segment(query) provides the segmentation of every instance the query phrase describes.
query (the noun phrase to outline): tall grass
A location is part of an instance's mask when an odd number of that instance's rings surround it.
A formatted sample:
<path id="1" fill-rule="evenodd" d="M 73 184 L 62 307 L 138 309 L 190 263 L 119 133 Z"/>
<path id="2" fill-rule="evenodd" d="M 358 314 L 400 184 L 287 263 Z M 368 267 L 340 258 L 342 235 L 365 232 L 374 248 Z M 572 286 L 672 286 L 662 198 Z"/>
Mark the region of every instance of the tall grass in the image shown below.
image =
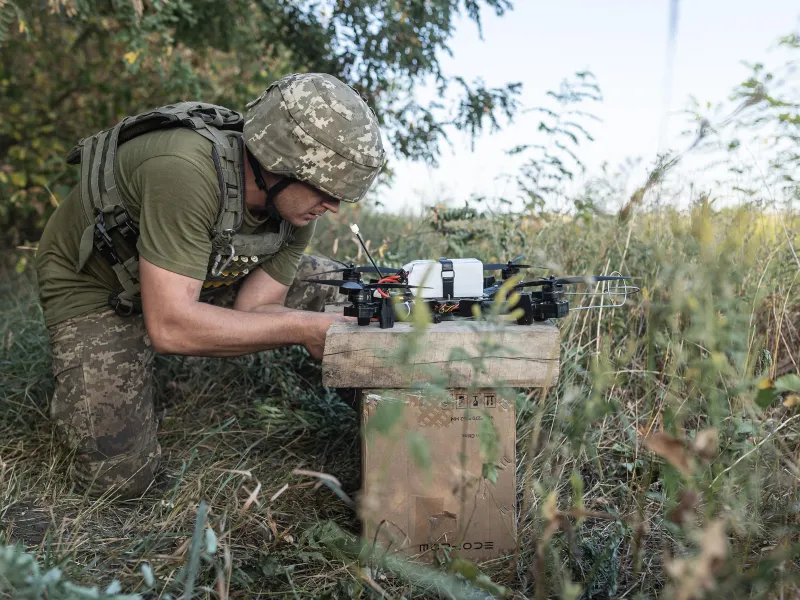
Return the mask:
<path id="1" fill-rule="evenodd" d="M 559 323 L 563 339 L 562 372 L 556 388 L 543 398 L 532 395 L 519 404 L 520 497 L 528 510 L 519 517 L 526 551 L 517 573 L 525 593 L 571 595 L 578 583 L 585 597 L 659 593 L 667 588 L 674 597 L 693 597 L 726 589 L 745 595 L 794 591 L 797 560 L 798 429 L 795 411 L 799 379 L 784 376 L 774 388 L 775 363 L 798 365 L 800 304 L 797 286 L 800 269 L 794 260 L 800 222 L 796 213 L 768 213 L 749 205 L 715 212 L 703 197 L 687 213 L 661 209 L 623 218 L 564 219 L 516 218 L 523 230 L 533 222 L 537 230 L 525 232 L 526 245 L 498 236 L 495 226 L 461 210 L 453 219 L 473 238 L 467 255 L 501 261 L 524 251 L 528 262 L 547 265 L 558 274 L 608 273 L 614 269 L 636 277 L 643 293 L 621 308 L 576 312 Z M 562 519 L 563 511 L 595 507 L 615 516 L 614 520 Z M 432 256 L 455 250 L 440 238 Z M 541 539 L 554 524 L 562 531 L 542 546 Z M 348 239 L 335 222 L 326 235 Z M 386 229 L 372 239 L 391 238 Z"/>
<path id="2" fill-rule="evenodd" d="M 572 312 L 558 323 L 562 338 L 560 378 L 549 391 L 521 390 L 518 395 L 518 555 L 480 566 L 493 582 L 518 597 L 607 598 L 791 597 L 800 592 L 797 581 L 799 561 L 800 401 L 791 375 L 772 381 L 776 363 L 800 360 L 796 333 L 800 325 L 798 270 L 791 250 L 799 244 L 800 216 L 746 207 L 717 211 L 701 198 L 689 211 L 636 211 L 624 218 L 597 216 L 582 220 L 518 214 L 510 232 L 500 219 L 441 211 L 427 219 L 361 213 L 358 223 L 383 261 L 396 265 L 413 258 L 457 255 L 441 228 L 464 228 L 464 255 L 502 261 L 524 251 L 527 260 L 559 274 L 607 273 L 615 269 L 635 277 L 643 291 L 620 308 Z M 180 595 L 185 589 L 200 501 L 209 506 L 205 524 L 218 542 L 213 553 L 204 544 L 193 585 L 194 597 L 401 597 L 470 597 L 478 587 L 464 578 L 463 564 L 446 560 L 438 571 L 416 570 L 397 562 L 375 567 L 358 561 L 358 516 L 341 496 L 359 498 L 358 421 L 348 393 L 321 387 L 319 367 L 298 348 L 227 360 L 158 358 L 158 409 L 162 417 L 160 440 L 165 450 L 165 471 L 143 500 L 115 504 L 87 499 L 69 489 L 65 473 L 67 459 L 54 446 L 46 416 L 50 384 L 47 340 L 29 274 L 5 276 L 0 292 L 0 313 L 4 334 L 0 351 L 0 437 L 2 542 L 27 546 L 43 567 L 62 566 L 64 578 L 105 588 L 116 578 L 127 592 Z M 340 214 L 321 229 L 313 251 L 345 259 L 358 259 L 358 249 L 346 228 L 353 215 Z M 339 483 L 320 487 L 316 478 L 294 474 L 295 469 L 333 474 Z M 574 295 L 573 306 L 593 300 Z"/>

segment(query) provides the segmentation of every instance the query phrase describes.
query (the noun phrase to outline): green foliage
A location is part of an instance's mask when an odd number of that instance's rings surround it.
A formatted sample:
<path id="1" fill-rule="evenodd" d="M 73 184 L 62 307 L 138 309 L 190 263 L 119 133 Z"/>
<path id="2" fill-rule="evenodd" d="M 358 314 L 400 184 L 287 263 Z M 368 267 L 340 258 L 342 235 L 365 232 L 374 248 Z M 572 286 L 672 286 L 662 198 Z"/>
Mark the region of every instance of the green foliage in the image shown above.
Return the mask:
<path id="1" fill-rule="evenodd" d="M 77 141 L 132 114 L 180 99 L 195 99 L 225 105 L 240 111 L 273 80 L 289 72 L 329 72 L 355 86 L 377 113 L 388 142 L 397 155 L 436 163 L 440 143 L 454 127 L 475 136 L 512 118 L 517 109 L 518 83 L 490 89 L 480 80 L 473 83 L 443 74 L 438 57 L 448 51 L 456 18 L 463 13 L 478 24 L 486 9 L 500 15 L 512 7 L 507 0 L 406 0 L 389 4 L 381 0 L 298 2 L 292 0 L 174 1 L 108 0 L 100 3 L 77 0 L 48 0 L 46 10 L 38 4 L 0 3 L 0 111 L 6 117 L 0 125 L 0 221 L 2 245 L 35 241 L 50 214 L 76 181 L 77 169 L 65 166 L 64 156 Z M 433 80 L 441 97 L 452 96 L 452 104 L 419 105 L 412 94 L 417 85 Z"/>
<path id="2" fill-rule="evenodd" d="M 28 279 L 14 274 L 0 285 L 0 399 L 0 515 L 41 503 L 56 515 L 76 509 L 77 519 L 62 518 L 58 536 L 31 540 L 41 564 L 59 565 L 64 574 L 21 579 L 31 560 L 9 553 L 16 590 L 54 579 L 46 597 L 58 597 L 67 581 L 96 581 L 113 573 L 127 587 L 160 588 L 159 597 L 194 586 L 194 590 L 230 589 L 231 595 L 453 597 L 514 594 L 520 597 L 794 597 L 797 593 L 800 553 L 798 545 L 798 377 L 774 373 L 787 356 L 797 365 L 794 336 L 800 325 L 796 288 L 800 219 L 795 210 L 769 211 L 771 187 L 754 189 L 749 203 L 722 210 L 707 194 L 695 193 L 687 211 L 664 207 L 658 189 L 680 157 L 659 157 L 650 176 L 619 215 L 602 214 L 604 199 L 620 200 L 618 181 L 592 182 L 567 204 L 574 212 L 547 208 L 581 167 L 569 153 L 591 138 L 579 124 L 576 103 L 600 97 L 590 88 L 553 96 L 558 106 L 542 120 L 543 152 L 523 179 L 524 208 L 511 210 L 510 199 L 472 199 L 466 207 L 437 207 L 423 218 L 383 215 L 359 206 L 320 225 L 313 251 L 362 261 L 345 225 L 357 220 L 383 262 L 397 265 L 411 259 L 457 254 L 504 261 L 520 253 L 557 274 L 607 273 L 616 268 L 635 276 L 642 291 L 619 308 L 574 312 L 558 322 L 562 343 L 560 376 L 551 390 L 519 390 L 517 452 L 519 493 L 518 550 L 510 560 L 481 565 L 444 555 L 438 569 L 412 564 L 383 549 L 373 555 L 353 541 L 357 530 L 345 490 L 357 488 L 357 419 L 338 394 L 319 385 L 319 367 L 299 348 L 225 360 L 157 357 L 158 399 L 165 415 L 160 434 L 169 478 L 144 501 L 113 509 L 91 504 L 60 485 L 66 478 L 44 424 L 51 381 L 46 332 Z M 205 2 L 151 2 L 139 17 L 134 3 L 61 3 L 63 11 L 31 19 L 29 44 L 69 37 L 71 28 L 43 28 L 36 23 L 82 24 L 90 32 L 81 42 L 99 55 L 114 51 L 128 73 L 156 82 L 156 51 L 165 38 L 142 36 L 163 26 L 184 64 L 171 85 L 187 85 L 194 75 L 214 84 L 214 95 L 246 92 L 219 82 L 236 81 L 246 65 L 235 48 L 266 25 L 257 20 L 228 21 L 243 5 Z M 299 3 L 255 2 L 257 10 L 272 9 L 270 25 L 295 23 L 311 43 L 269 47 L 276 74 L 303 54 L 311 62 L 335 55 L 341 37 L 315 36 L 340 18 Z M 757 91 L 779 79 L 760 74 L 742 87 L 745 107 L 728 122 L 757 137 L 757 122 L 743 119 L 759 110 L 785 141 L 794 139 L 797 102 L 791 95 Z M 32 170 L 17 168 L 33 156 L 16 141 L 2 172 L 12 193 Z M 294 466 L 342 471 L 344 485 L 296 485 Z M 402 417 L 402 403 L 383 403 L 369 432 L 385 436 Z M 482 475 L 492 481 L 496 443 L 488 422 L 482 422 L 479 441 L 487 458 Z M 500 351 L 487 336 L 475 350 L 454 355 L 479 370 L 486 355 Z M 108 72 L 87 85 L 100 90 L 93 118 L 116 89 Z M 26 99 L 15 82 L 17 114 L 44 109 L 53 97 Z M 430 461 L 430 450 L 413 434 L 402 439 L 421 466 Z M 514 301 L 506 287 L 508 306 L 474 316 L 479 323 L 500 319 Z M 378 5 L 351 2 L 341 13 L 362 18 Z M 422 149 L 439 135 L 432 116 L 419 135 Z M 444 36 L 450 24 L 440 13 L 426 40 Z M 789 153 L 768 175 L 793 177 Z M 430 326 L 430 315 L 421 310 L 413 316 L 415 334 Z M 21 82 L 32 73 L 3 65 L 3 76 Z M 419 338 L 411 335 L 399 362 L 409 362 Z M 82 86 L 81 70 L 65 59 L 62 67 Z M 418 11 L 441 10 L 443 3 L 407 3 Z M 134 100 L 121 98 L 98 123 Z M 715 138 L 706 132 L 696 137 L 698 149 Z M 3 538 L 31 535 L 8 526 Z M 5 139 L 23 134 L 4 122 Z M 572 306 L 600 300 L 576 296 Z M 132 85 L 127 91 L 143 100 L 145 94 Z M 30 207 L 17 196 L 12 210 Z M 466 2 L 463 7 L 472 15 L 479 3 Z M 189 47 L 208 38 L 208 50 Z M 395 109 L 390 89 L 385 114 Z M 349 68 L 370 72 L 356 60 Z M 797 47 L 797 35 L 784 42 Z"/>
<path id="3" fill-rule="evenodd" d="M 405 408 L 405 403 L 401 400 L 397 400 L 389 398 L 384 398 L 379 402 L 374 415 L 370 420 L 367 427 L 368 432 L 374 432 L 377 434 L 387 435 L 398 422 L 402 419 Z"/>
<path id="4" fill-rule="evenodd" d="M 507 588 L 493 582 L 485 574 L 481 574 L 476 565 L 471 561 L 461 558 L 454 558 L 448 567 L 451 571 L 460 575 L 466 580 L 473 583 L 476 587 L 489 593 L 495 598 L 503 598 L 508 597 L 513 593 Z"/>
<path id="5" fill-rule="evenodd" d="M 563 82 L 558 90 L 545 94 L 554 106 L 524 109 L 541 115 L 534 142 L 512 148 L 508 155 L 525 157 L 525 161 L 513 178 L 516 184 L 515 197 L 471 197 L 461 206 L 438 204 L 430 208 L 430 232 L 413 232 L 413 238 L 397 235 L 398 230 L 410 230 L 411 223 L 401 221 L 395 230 L 380 234 L 390 255 L 403 255 L 403 249 L 390 244 L 394 240 L 417 251 L 416 257 L 429 255 L 434 237 L 422 237 L 435 232 L 436 250 L 452 256 L 474 256 L 478 248 L 484 260 L 508 260 L 514 248 L 526 245 L 527 241 L 541 226 L 540 211 L 575 209 L 577 217 L 585 221 L 601 211 L 602 201 L 593 187 L 577 198 L 565 200 L 566 185 L 585 169 L 578 155 L 583 145 L 594 140 L 588 130 L 589 124 L 597 119 L 586 105 L 602 101 L 599 86 L 590 72 L 584 71 Z M 317 237 L 326 236 L 334 227 L 338 238 L 345 235 L 344 224 L 327 223 Z M 370 234 L 376 231 L 375 227 L 388 223 L 384 220 L 361 229 Z M 323 238 L 318 246 L 327 247 L 327 239 Z"/>
<path id="6" fill-rule="evenodd" d="M 482 466 L 482 476 L 493 484 L 497 484 L 499 451 L 500 446 L 499 441 L 499 437 L 489 414 L 484 414 L 479 424 L 478 438 L 479 436 L 481 454 L 485 459 Z"/>
<path id="7" fill-rule="evenodd" d="M 769 407 L 785 392 L 792 392 L 795 394 L 800 394 L 800 375 L 788 374 L 777 379 L 773 382 L 765 378 L 759 382 L 759 388 L 756 394 L 755 402 L 760 408 L 765 409 Z M 790 405 L 794 406 L 794 402 Z"/>
<path id="8" fill-rule="evenodd" d="M 800 375 L 789 374 L 777 379 L 774 386 L 777 392 L 791 392 L 800 393 Z"/>
<path id="9" fill-rule="evenodd" d="M 23 552 L 18 546 L 0 546 L 0 598 L 4 594 L 10 594 L 13 599 L 24 600 L 144 600 L 141 594 L 121 595 L 121 584 L 116 578 L 102 591 L 97 586 L 89 587 L 79 585 L 65 578 L 61 568 L 54 567 L 43 573 L 34 555 Z M 197 516 L 191 542 L 188 562 L 179 571 L 177 577 L 184 598 L 192 598 L 201 560 L 206 563 L 213 564 L 217 546 L 217 538 L 212 528 L 206 527 L 206 521 L 208 506 L 202 502 L 198 506 Z M 153 588 L 156 583 L 152 570 L 147 563 L 143 563 L 140 568 L 146 588 Z M 162 596 L 167 600 L 171 600 L 174 596 L 168 592 Z"/>
<path id="10" fill-rule="evenodd" d="M 463 566 L 468 576 L 483 571 L 493 584 L 533 598 L 541 588 L 568 597 L 606 597 L 632 589 L 644 597 L 668 597 L 694 574 L 669 575 L 702 562 L 714 537 L 703 543 L 707 525 L 722 517 L 728 521 L 726 570 L 712 573 L 717 586 L 734 596 L 755 588 L 790 593 L 799 555 L 789 544 L 796 533 L 797 481 L 781 468 L 793 469 L 800 430 L 796 407 L 780 403 L 796 392 L 796 375 L 769 379 L 769 367 L 759 362 L 771 331 L 785 322 L 785 336 L 798 320 L 790 250 L 783 242 L 782 218 L 788 231 L 800 231 L 797 214 L 772 215 L 750 206 L 718 211 L 701 197 L 689 212 L 638 212 L 628 221 L 595 215 L 589 228 L 574 219 L 544 215 L 539 233 L 512 250 L 558 258 L 558 274 L 600 272 L 622 265 L 643 288 L 621 308 L 573 313 L 558 323 L 562 338 L 561 372 L 556 386 L 545 395 L 519 391 L 517 469 L 520 490 L 519 563 L 525 573 L 536 570 L 536 580 L 517 577 L 502 564 Z M 319 529 L 337 508 L 336 522 L 346 524 L 353 514 L 330 489 L 294 488 L 295 479 L 279 469 L 314 460 L 313 470 L 344 469 L 357 453 L 356 415 L 338 396 L 319 385 L 319 367 L 299 348 L 225 360 L 158 357 L 159 388 L 170 411 L 162 426 L 162 444 L 174 454 L 168 468 L 175 478 L 166 491 L 137 504 L 137 510 L 163 511 L 154 523 L 144 518 L 121 556 L 98 543 L 114 534 L 90 532 L 84 519 L 73 551 L 86 563 L 99 556 L 98 568 L 63 570 L 78 581 L 99 581 L 106 564 L 122 560 L 130 574 L 119 579 L 130 590 L 145 576 L 139 565 L 153 555 L 169 555 L 194 526 L 198 494 L 214 504 L 199 546 L 215 560 L 201 559 L 197 585 L 212 585 L 225 547 L 235 555 L 230 590 L 313 593 L 331 598 L 370 588 L 353 567 L 356 550 L 344 552 Z M 69 506 L 75 495 L 52 488 L 64 474 L 40 475 L 53 451 L 49 433 L 41 428 L 50 382 L 46 332 L 25 275 L 7 281 L 0 289 L 4 336 L 0 338 L 0 395 L 7 404 L 0 415 L 2 459 L 14 470 L 0 477 L 0 496 L 44 487 L 48 500 L 63 497 Z M 372 579 L 398 597 L 449 589 L 463 598 L 480 586 L 455 570 L 442 580 L 438 571 L 401 563 L 390 553 L 370 564 Z M 689 463 L 686 475 L 671 463 L 682 456 L 653 454 L 643 442 L 649 433 L 664 430 Z M 248 471 L 265 465 L 260 507 L 240 508 L 255 486 L 245 478 L 246 493 L 238 489 L 232 470 Z M 428 219 L 410 222 L 411 230 L 423 232 L 434 257 L 443 247 Z M 175 566 L 150 561 L 155 586 L 164 586 Z M 389 434 L 401 407 L 390 408 L 375 422 Z M 370 215 L 376 231 L 391 231 L 397 217 Z M 762 410 L 753 401 L 766 378 L 773 398 Z M 396 261 L 420 257 L 419 248 L 396 244 Z M 479 368 L 482 355 L 494 347 L 487 344 L 466 355 Z M 425 452 L 413 437 L 402 439 L 422 461 Z M 322 570 L 345 566 L 353 570 L 322 578 Z M 273 503 L 265 503 L 286 482 L 293 486 Z M 474 252 L 489 255 L 495 243 L 486 239 Z M 492 438 L 486 426 L 480 441 L 490 455 Z M 193 520 L 176 526 L 169 521 L 185 511 Z M 119 513 L 105 515 L 113 532 L 119 528 Z M 216 532 L 217 552 L 214 556 L 209 530 Z M 231 530 L 244 537 L 231 540 L 221 533 Z M 779 362 L 784 350 L 769 352 Z M 552 493 L 553 507 L 541 509 Z M 342 443 L 334 458 L 324 457 Z M 719 443 L 708 443 L 714 429 Z M 610 241 L 628 238 L 627 246 Z"/>
<path id="11" fill-rule="evenodd" d="M 4 43 L 8 38 L 11 27 L 16 23 L 20 23 L 19 28 L 20 33 L 25 33 L 25 27 L 24 22 L 21 18 L 22 14 L 20 10 L 14 2 L 10 0 L 6 0 L 4 3 L 0 4 L 0 43 Z"/>
<path id="12" fill-rule="evenodd" d="M 737 191 L 755 200 L 767 188 L 774 191 L 761 200 L 767 205 L 800 199 L 800 181 L 797 176 L 800 165 L 800 153 L 797 149 L 800 142 L 800 90 L 797 85 L 797 73 L 800 68 L 800 61 L 797 57 L 800 50 L 800 33 L 794 32 L 778 39 L 778 49 L 786 51 L 789 58 L 781 65 L 773 70 L 760 63 L 745 63 L 750 70 L 750 76 L 736 87 L 729 102 L 703 105 L 695 100 L 690 112 L 706 135 L 702 145 L 702 150 L 726 155 L 729 171 L 742 182 L 737 184 Z M 759 157 L 766 157 L 766 164 L 762 166 L 752 150 L 757 144 Z"/>
<path id="13" fill-rule="evenodd" d="M 515 177 L 520 198 L 524 201 L 526 208 L 541 209 L 547 205 L 554 206 L 554 200 L 564 200 L 565 184 L 574 180 L 576 175 L 584 171 L 584 166 L 578 155 L 581 144 L 595 140 L 587 129 L 589 122 L 599 120 L 583 106 L 587 103 L 602 102 L 602 95 L 593 73 L 586 71 L 576 72 L 572 80 L 565 80 L 558 91 L 550 91 L 546 94 L 556 103 L 553 107 L 542 107 L 525 110 L 542 115 L 537 130 L 542 142 L 519 145 L 508 152 L 512 155 L 520 154 L 528 157 Z M 584 213 L 593 207 L 584 196 L 580 212 Z"/>
<path id="14" fill-rule="evenodd" d="M 619 592 L 619 581 L 622 560 L 620 556 L 620 552 L 624 546 L 624 532 L 621 527 L 617 526 L 610 529 L 582 539 L 579 556 L 574 565 L 574 577 L 583 583 L 583 597 L 589 599 L 611 598 L 616 596 Z"/>
<path id="15" fill-rule="evenodd" d="M 143 600 L 141 595 L 120 595 L 120 583 L 115 579 L 104 591 L 94 587 L 81 586 L 65 579 L 61 570 L 55 567 L 43 573 L 34 556 L 24 552 L 16 546 L 0 546 L 0 595 L 9 594 L 17 600 Z"/>
<path id="16" fill-rule="evenodd" d="M 431 464 L 431 453 L 430 448 L 427 442 L 420 432 L 416 431 L 409 431 L 406 436 L 410 454 L 415 466 L 423 472 L 429 471 Z"/>
<path id="17" fill-rule="evenodd" d="M 461 255 L 506 259 L 524 251 L 528 262 L 550 264 L 555 274 L 607 273 L 617 268 L 633 276 L 643 291 L 620 308 L 573 313 L 558 322 L 563 341 L 561 376 L 548 398 L 519 404 L 518 452 L 523 456 L 523 518 L 519 523 L 525 540 L 549 540 L 533 551 L 521 549 L 519 559 L 534 565 L 538 583 L 517 591 L 538 596 L 541 585 L 560 590 L 565 597 L 605 598 L 632 588 L 647 596 L 679 597 L 682 589 L 701 597 L 698 586 L 715 585 L 732 591 L 745 589 L 736 571 L 749 569 L 748 589 L 793 590 L 792 576 L 771 577 L 767 565 L 797 565 L 798 554 L 790 549 L 781 557 L 758 555 L 756 536 L 790 541 L 796 533 L 797 486 L 794 477 L 783 478 L 774 465 L 792 458 L 800 433 L 797 417 L 797 375 L 788 374 L 770 381 L 764 355 L 779 330 L 788 335 L 800 324 L 800 306 L 793 291 L 796 274 L 793 261 L 800 225 L 796 212 L 766 213 L 755 203 L 719 210 L 702 193 L 687 211 L 649 209 L 643 200 L 626 219 L 596 213 L 587 217 L 528 211 L 514 213 L 518 223 L 536 215 L 538 229 L 497 258 L 496 216 L 470 209 L 433 207 L 424 248 L 388 244 L 399 262 L 454 252 L 452 224 L 459 220 L 479 233 Z M 462 350 L 452 357 L 480 367 L 482 350 L 475 355 Z M 704 564 L 715 564 L 727 543 L 726 569 L 702 570 Z M 553 510 L 537 511 L 547 494 L 553 493 Z M 601 298 L 573 297 L 571 305 L 599 303 Z M 646 440 L 656 431 L 663 431 L 663 448 Z M 669 160 L 650 179 L 657 182 L 669 173 Z M 721 536 L 717 522 L 724 517 L 728 534 Z M 608 507 L 603 519 L 593 516 L 598 506 Z M 491 463 L 486 463 L 482 476 L 492 478 Z M 659 559 L 665 546 L 673 558 Z M 563 576 L 566 564 L 575 583 Z M 386 217 L 382 227 L 391 227 L 393 217 Z"/>

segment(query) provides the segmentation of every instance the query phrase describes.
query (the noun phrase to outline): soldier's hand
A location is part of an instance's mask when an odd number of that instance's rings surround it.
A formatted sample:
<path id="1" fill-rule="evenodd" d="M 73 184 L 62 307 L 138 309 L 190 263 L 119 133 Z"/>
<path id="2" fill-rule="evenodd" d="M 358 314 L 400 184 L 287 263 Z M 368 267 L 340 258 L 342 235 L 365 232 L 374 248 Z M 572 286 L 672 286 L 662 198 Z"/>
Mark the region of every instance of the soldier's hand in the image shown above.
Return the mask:
<path id="1" fill-rule="evenodd" d="M 304 346 L 311 356 L 316 360 L 321 360 L 323 356 L 325 345 L 326 334 L 331 324 L 338 322 L 355 322 L 358 320 L 354 317 L 348 317 L 341 314 L 333 313 L 312 313 L 313 318 L 310 321 L 309 333 Z"/>

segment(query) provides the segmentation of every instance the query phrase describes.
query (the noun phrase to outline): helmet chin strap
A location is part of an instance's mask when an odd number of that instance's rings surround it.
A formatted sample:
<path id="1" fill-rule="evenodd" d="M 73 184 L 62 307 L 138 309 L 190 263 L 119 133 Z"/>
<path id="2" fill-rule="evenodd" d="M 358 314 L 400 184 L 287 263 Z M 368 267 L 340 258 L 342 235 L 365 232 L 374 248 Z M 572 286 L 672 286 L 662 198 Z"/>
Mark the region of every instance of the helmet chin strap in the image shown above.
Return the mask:
<path id="1" fill-rule="evenodd" d="M 257 187 L 265 194 L 265 207 L 270 218 L 274 218 L 279 221 L 283 219 L 275 207 L 274 201 L 278 194 L 289 185 L 296 181 L 288 177 L 282 177 L 272 186 L 268 188 L 264 180 L 260 164 L 254 156 L 245 147 L 245 152 L 250 163 L 255 179 Z"/>

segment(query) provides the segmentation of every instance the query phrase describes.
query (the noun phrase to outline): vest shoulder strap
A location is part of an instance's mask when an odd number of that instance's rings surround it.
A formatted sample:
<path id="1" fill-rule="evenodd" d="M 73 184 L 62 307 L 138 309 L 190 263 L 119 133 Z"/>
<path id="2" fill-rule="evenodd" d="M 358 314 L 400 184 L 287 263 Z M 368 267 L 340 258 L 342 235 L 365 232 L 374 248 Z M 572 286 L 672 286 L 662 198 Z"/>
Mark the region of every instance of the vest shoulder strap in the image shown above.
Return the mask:
<path id="1" fill-rule="evenodd" d="M 93 252 L 98 252 L 108 261 L 124 289 L 111 302 L 120 313 L 120 307 L 129 314 L 136 310 L 140 290 L 138 256 L 135 249 L 138 233 L 120 199 L 116 170 L 116 155 L 119 145 L 143 134 L 159 129 L 185 126 L 212 142 L 212 155 L 220 187 L 218 216 L 212 231 L 214 238 L 230 240 L 242 224 L 244 213 L 244 173 L 242 167 L 243 140 L 241 135 L 244 120 L 241 113 L 216 105 L 198 102 L 180 102 L 123 119 L 114 126 L 82 140 L 67 155 L 67 164 L 80 164 L 80 184 L 79 193 L 87 225 L 81 237 L 75 272 L 82 271 Z"/>

